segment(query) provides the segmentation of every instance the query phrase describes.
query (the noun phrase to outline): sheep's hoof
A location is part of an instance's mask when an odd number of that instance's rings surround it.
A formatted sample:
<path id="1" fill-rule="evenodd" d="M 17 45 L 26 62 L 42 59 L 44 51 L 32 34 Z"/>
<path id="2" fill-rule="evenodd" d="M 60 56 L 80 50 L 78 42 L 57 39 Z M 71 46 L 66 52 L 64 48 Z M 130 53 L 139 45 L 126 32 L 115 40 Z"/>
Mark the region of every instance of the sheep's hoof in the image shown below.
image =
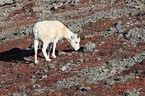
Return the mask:
<path id="1" fill-rule="evenodd" d="M 51 59 L 47 59 L 46 61 L 51 61 Z"/>
<path id="2" fill-rule="evenodd" d="M 52 55 L 53 58 L 56 58 L 56 55 Z"/>
<path id="3" fill-rule="evenodd" d="M 38 64 L 38 61 L 35 61 L 35 64 Z"/>

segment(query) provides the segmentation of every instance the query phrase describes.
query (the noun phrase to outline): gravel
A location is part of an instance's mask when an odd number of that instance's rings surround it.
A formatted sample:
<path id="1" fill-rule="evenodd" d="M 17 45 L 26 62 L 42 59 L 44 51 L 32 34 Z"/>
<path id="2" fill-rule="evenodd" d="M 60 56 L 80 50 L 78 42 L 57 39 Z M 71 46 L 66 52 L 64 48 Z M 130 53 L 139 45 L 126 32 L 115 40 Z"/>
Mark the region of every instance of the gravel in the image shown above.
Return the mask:
<path id="1" fill-rule="evenodd" d="M 129 31 L 126 35 L 125 34 L 126 38 L 131 39 L 129 40 L 135 43 L 137 43 L 141 41 L 145 41 L 145 36 L 144 32 L 145 34 L 145 29 L 143 28 L 135 28 L 131 30 L 129 30 Z"/>
<path id="2" fill-rule="evenodd" d="M 64 12 L 62 13 L 58 13 L 52 14 L 51 10 L 49 9 L 53 6 L 48 4 L 47 4 L 40 0 L 38 0 L 38 2 L 36 6 L 35 6 L 33 10 L 37 10 L 39 12 L 37 13 L 40 18 L 38 18 L 38 22 L 39 21 L 46 19 L 51 18 L 51 20 L 58 20 L 63 22 L 64 23 L 68 23 L 72 25 L 70 26 L 68 26 L 70 30 L 72 30 L 77 33 L 77 32 L 82 30 L 82 26 L 83 27 L 85 23 L 92 22 L 94 22 L 99 19 L 104 18 L 117 18 L 132 12 L 136 12 L 137 10 L 138 9 L 130 8 L 131 7 L 127 8 L 126 7 L 120 8 L 118 9 L 114 8 L 107 10 L 105 10 L 93 13 L 92 15 L 77 19 L 72 19 L 66 20 L 64 19 L 64 15 L 72 15 L 73 17 L 73 13 L 75 16 L 77 11 L 78 13 L 78 10 Z M 17 31 L 15 31 L 16 29 L 14 28 L 9 28 L 9 30 L 4 31 L 1 33 L 3 34 L 2 37 L 6 37 L 6 39 L 0 41 L 2 41 L 3 42 L 7 40 L 17 39 L 23 37 L 26 33 L 26 35 L 30 35 L 32 33 L 32 29 L 34 24 L 34 23 L 27 26 L 22 26 L 18 28 L 20 29 L 18 29 L 20 32 L 24 31 L 24 33 L 15 35 L 16 36 L 11 36 L 9 35 L 13 34 Z M 13 8 L 9 9 L 10 8 L 3 10 L 2 8 L 3 16 L 1 16 L 1 20 L 4 16 L 5 17 L 10 13 L 16 9 L 18 8 L 17 7 Z M 83 7 L 85 8 L 80 8 L 79 11 L 85 11 L 87 12 L 83 14 L 87 14 L 90 12 L 87 10 L 91 10 L 91 7 Z M 106 6 L 105 3 L 108 2 L 103 0 L 102 4 L 103 5 L 99 4 L 101 6 L 103 6 L 104 3 L 104 6 Z M 102 34 L 111 33 L 109 32 L 99 32 L 99 34 L 100 34 L 104 35 Z M 96 36 L 98 34 L 98 32 L 94 32 Z M 10 29 L 11 30 L 11 34 L 9 33 L 9 31 Z M 116 2 L 116 0 L 112 1 L 110 2 Z M 98 6 L 99 5 L 97 3 L 96 5 L 93 6 Z M 73 23 L 76 22 L 79 21 L 79 23 Z M 139 9 L 142 10 L 144 9 Z M 3 15 L 5 14 L 6 16 Z M 98 17 L 96 18 L 93 17 Z M 3 24 L 6 22 L 2 23 Z M 43 3 L 43 7 L 42 5 Z M 2 15 L 1 13 L 0 15 Z M 8 37 L 10 38 L 7 38 Z"/>
<path id="3" fill-rule="evenodd" d="M 50 93 L 52 93 L 58 89 L 59 90 L 65 88 L 70 88 L 76 85 L 82 84 L 77 90 L 86 91 L 90 91 L 92 87 L 87 87 L 83 85 L 82 83 L 89 83 L 93 84 L 94 83 L 98 84 L 98 82 L 102 81 L 107 80 L 106 85 L 106 86 L 110 87 L 114 84 L 118 83 L 123 83 L 129 80 L 129 79 L 133 79 L 137 78 L 136 73 L 132 73 L 128 75 L 124 76 L 115 76 L 113 79 L 109 77 L 114 76 L 114 75 L 130 68 L 135 64 L 138 62 L 140 62 L 145 59 L 145 50 L 140 50 L 140 53 L 131 57 L 127 58 L 119 59 L 112 59 L 105 62 L 102 62 L 98 64 L 101 66 L 89 67 L 85 66 L 85 68 L 83 69 L 73 71 L 79 74 L 77 74 L 72 77 L 64 79 L 61 79 L 54 84 L 54 88 L 43 86 L 41 84 L 37 84 L 38 82 L 37 81 L 46 79 L 50 77 L 47 73 L 48 73 L 53 70 L 54 71 L 58 70 L 60 74 L 61 73 L 66 73 L 66 74 L 72 71 L 74 66 L 77 66 L 86 62 L 89 64 L 89 59 L 83 58 L 81 57 L 85 56 L 89 56 L 87 52 L 91 51 L 92 55 L 94 55 L 101 51 L 100 50 L 95 48 L 99 46 L 104 46 L 102 45 L 109 41 L 102 40 L 104 41 L 99 41 L 99 42 L 97 46 L 94 42 L 89 41 L 82 46 L 80 47 L 83 47 L 82 54 L 80 51 L 78 59 L 72 60 L 68 61 L 70 62 L 59 62 L 59 65 L 63 65 L 59 68 L 58 69 L 57 61 L 52 61 L 54 62 L 47 63 L 49 65 L 44 65 L 45 63 L 41 63 L 41 66 L 44 66 L 44 69 L 40 71 L 36 71 L 34 72 L 32 78 L 31 76 L 32 91 L 35 93 L 32 95 L 39 95 L 42 93 L 46 93 L 44 92 L 50 90 Z M 65 24 L 69 24 L 68 25 L 67 27 L 77 33 L 85 32 L 84 31 L 83 27 L 86 23 L 90 22 L 93 23 L 100 19 L 108 19 L 112 20 L 123 16 L 129 17 L 128 13 L 129 14 L 133 15 L 140 10 L 140 11 L 144 10 L 144 5 L 143 7 L 144 2 L 140 0 L 129 0 L 125 2 L 127 3 L 126 7 L 116 8 L 116 7 L 106 10 L 95 12 L 90 15 L 89 14 L 92 7 L 91 6 L 87 7 L 82 7 L 72 11 L 68 11 L 61 13 L 53 13 L 50 9 L 55 6 L 56 7 L 60 7 L 62 3 L 62 2 L 54 4 L 49 4 L 53 2 L 49 0 L 38 0 L 37 6 L 33 7 L 33 11 L 38 11 L 37 14 L 39 16 L 38 21 L 45 20 L 57 20 L 61 21 Z M 85 39 L 93 37 L 96 35 L 101 35 L 101 37 L 107 37 L 114 34 L 118 33 L 118 39 L 121 40 L 129 40 L 124 42 L 124 44 L 128 44 L 130 41 L 130 44 L 126 46 L 132 46 L 137 47 L 138 43 L 142 41 L 143 43 L 145 40 L 145 29 L 144 27 L 136 28 L 131 29 L 124 34 L 123 33 L 126 29 L 127 27 L 132 26 L 136 24 L 139 24 L 144 23 L 144 20 L 140 21 L 135 20 L 135 21 L 131 20 L 127 22 L 123 23 L 123 21 L 119 20 L 116 24 L 105 31 L 90 31 L 92 32 L 91 36 L 88 32 L 88 34 L 84 36 Z M 1 40 L 0 38 L 0 42 L 3 42 L 9 40 L 17 39 L 31 34 L 34 23 L 28 25 L 16 26 L 12 28 L 6 28 L 9 30 L 1 30 L 0 34 Z M 19 10 L 22 6 L 17 7 L 2 9 L 1 12 L 0 16 L 0 20 L 5 19 L 7 18 L 4 18 L 10 14 L 10 13 L 19 8 Z M 123 95 L 125 96 L 132 95 L 137 96 L 141 94 L 140 89 L 141 91 L 141 88 L 137 89 L 135 88 L 128 90 L 124 91 Z M 117 2 L 116 0 L 101 0 L 102 2 L 101 4 L 97 4 L 91 5 L 95 8 L 99 8 L 103 7 L 108 6 L 106 3 L 111 1 L 110 5 Z M 85 11 L 85 13 L 80 14 L 83 15 L 87 14 L 87 15 L 89 16 L 78 18 L 80 19 L 69 19 L 64 16 L 71 15 L 71 18 L 72 17 L 76 16 L 78 12 L 80 12 Z M 26 63 L 30 63 L 28 66 L 30 68 L 34 68 L 36 64 L 30 62 L 33 60 L 28 57 L 23 59 L 27 61 Z M 68 56 L 73 56 L 74 54 L 62 51 L 59 51 L 58 54 L 59 57 L 67 55 Z M 9 23 L 12 23 L 12 21 L 2 21 L 1 20 L 0 25 L 4 26 Z M 7 76 L 11 75 L 11 73 L 8 73 L 0 75 L 3 79 Z M 27 94 L 21 93 L 13 93 L 14 96 L 18 96 L 20 95 L 24 96 Z M 99 61 L 103 60 L 103 58 L 98 56 L 95 63 Z M 121 52 L 125 50 L 119 47 L 118 52 Z M 26 86 L 20 86 L 19 90 L 20 89 L 26 89 Z M 37 74 L 41 75 L 39 79 L 37 78 Z M 3 81 L 1 86 L 3 86 L 6 81 Z M 13 1 L 14 0 L 9 0 L 5 2 Z M 143 71 L 139 70 L 138 73 L 142 72 Z M 63 61 L 65 58 L 60 59 Z M 12 79 L 7 79 L 7 81 L 11 80 Z M 56 73 L 52 75 L 56 75 L 58 73 Z M 4 4 L 3 0 L 1 1 Z M 43 59 L 42 62 L 44 61 Z"/>
<path id="4" fill-rule="evenodd" d="M 85 69 L 79 70 L 79 75 L 73 76 L 76 78 L 71 78 L 61 80 L 63 81 L 58 81 L 57 84 L 55 84 L 56 87 L 54 88 L 61 90 L 59 89 L 65 88 L 69 88 L 75 85 L 81 84 L 82 82 L 91 83 L 96 83 L 100 81 L 103 81 L 107 79 L 111 76 L 115 75 L 117 73 L 121 72 L 126 69 L 127 69 L 135 64 L 140 61 L 144 59 L 145 59 L 145 52 L 143 52 L 137 55 L 132 58 L 124 59 L 113 60 L 109 60 L 109 62 L 108 60 L 109 66 L 105 62 L 100 64 L 104 66 L 102 66 L 90 68 L 86 67 Z M 130 76 L 121 77 L 119 78 L 123 78 L 119 81 L 122 82 L 126 81 L 131 78 L 135 78 L 135 75 L 133 74 L 128 75 Z M 109 85 L 110 85 L 114 84 L 116 80 L 115 81 L 110 79 L 111 80 L 106 83 Z M 138 59 L 137 60 L 133 59 L 134 58 Z M 128 68 L 125 67 L 128 66 Z"/>
<path id="5" fill-rule="evenodd" d="M 12 0 L 0 0 L 0 6 L 6 4 L 6 3 L 9 4 L 13 4 L 15 2 Z"/>
<path id="6" fill-rule="evenodd" d="M 142 92 L 139 91 L 143 88 L 139 89 L 133 88 L 135 89 L 127 90 L 122 94 L 125 96 L 140 96 Z"/>

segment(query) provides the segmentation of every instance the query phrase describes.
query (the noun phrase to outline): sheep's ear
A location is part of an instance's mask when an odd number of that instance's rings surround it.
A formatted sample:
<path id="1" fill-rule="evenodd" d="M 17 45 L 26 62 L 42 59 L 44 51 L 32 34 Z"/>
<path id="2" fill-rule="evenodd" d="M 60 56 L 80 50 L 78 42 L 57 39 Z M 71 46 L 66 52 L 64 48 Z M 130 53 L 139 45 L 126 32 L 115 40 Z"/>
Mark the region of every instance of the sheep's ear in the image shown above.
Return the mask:
<path id="1" fill-rule="evenodd" d="M 74 39 L 74 36 L 72 34 L 71 39 Z"/>
<path id="2" fill-rule="evenodd" d="M 80 36 L 79 39 L 80 41 Z"/>

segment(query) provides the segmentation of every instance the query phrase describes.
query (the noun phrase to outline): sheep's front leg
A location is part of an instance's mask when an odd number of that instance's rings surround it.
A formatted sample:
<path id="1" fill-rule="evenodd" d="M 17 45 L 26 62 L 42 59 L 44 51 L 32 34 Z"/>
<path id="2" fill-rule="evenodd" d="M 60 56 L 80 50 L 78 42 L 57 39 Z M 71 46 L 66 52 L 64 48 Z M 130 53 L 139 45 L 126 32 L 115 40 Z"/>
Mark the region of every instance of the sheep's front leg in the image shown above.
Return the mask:
<path id="1" fill-rule="evenodd" d="M 47 56 L 46 50 L 49 43 L 50 42 L 46 43 L 48 42 L 44 42 L 42 50 L 44 56 L 46 60 L 47 61 L 51 61 L 51 59 L 49 59 L 49 53 Z"/>
<path id="2" fill-rule="evenodd" d="M 54 41 L 53 45 L 53 49 L 52 56 L 54 58 L 56 58 L 55 52 L 56 44 L 58 40 Z"/>
<path id="3" fill-rule="evenodd" d="M 38 40 L 34 40 L 34 45 L 35 57 L 34 55 L 35 59 L 35 64 L 39 63 L 38 62 L 37 57 L 38 45 Z"/>

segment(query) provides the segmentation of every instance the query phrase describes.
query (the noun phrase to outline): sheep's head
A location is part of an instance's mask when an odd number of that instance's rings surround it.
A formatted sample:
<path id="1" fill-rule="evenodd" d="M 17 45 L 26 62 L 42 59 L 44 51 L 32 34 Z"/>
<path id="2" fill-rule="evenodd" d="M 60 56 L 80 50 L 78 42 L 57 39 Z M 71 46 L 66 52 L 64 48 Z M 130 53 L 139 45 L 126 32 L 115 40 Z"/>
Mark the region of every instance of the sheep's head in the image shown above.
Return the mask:
<path id="1" fill-rule="evenodd" d="M 79 38 L 77 34 L 73 35 L 72 35 L 69 41 L 70 41 L 70 43 L 75 50 L 77 51 L 80 47 L 80 36 Z"/>

